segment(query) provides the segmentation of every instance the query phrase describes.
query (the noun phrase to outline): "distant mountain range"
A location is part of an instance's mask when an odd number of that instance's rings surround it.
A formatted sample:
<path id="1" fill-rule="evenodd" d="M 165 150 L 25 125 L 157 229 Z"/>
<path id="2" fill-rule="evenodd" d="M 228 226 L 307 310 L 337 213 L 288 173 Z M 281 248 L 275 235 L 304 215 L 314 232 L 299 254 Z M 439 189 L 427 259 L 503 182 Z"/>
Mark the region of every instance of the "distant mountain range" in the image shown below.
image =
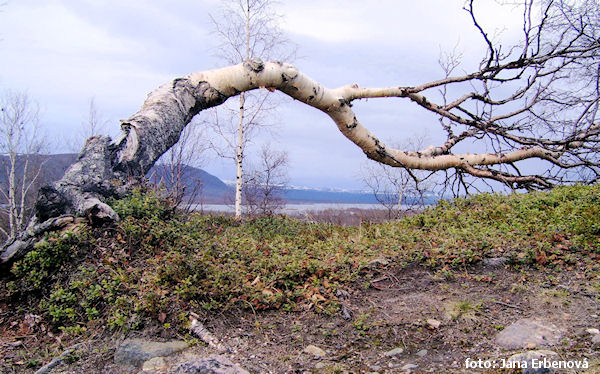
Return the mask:
<path id="1" fill-rule="evenodd" d="M 186 188 L 186 194 L 190 198 L 202 198 L 203 203 L 222 204 L 228 204 L 233 201 L 234 187 L 224 182 L 217 177 L 201 169 L 185 165 L 182 169 L 182 183 Z M 318 189 L 303 187 L 289 187 L 283 190 L 283 198 L 290 203 L 336 203 L 359 204 L 378 204 L 372 193 L 360 191 L 348 191 L 332 189 Z M 36 163 L 44 162 L 40 179 L 45 185 L 61 178 L 68 167 L 77 160 L 77 154 L 70 153 L 68 154 L 42 155 L 35 156 Z M 166 165 L 155 165 L 147 175 L 150 181 L 156 183 L 164 183 L 166 187 L 169 187 L 170 168 Z M 5 183 L 7 179 L 5 168 L 0 167 L 0 183 Z M 8 160 L 7 156 L 0 156 L 0 165 L 5 165 Z M 432 201 L 436 200 L 432 196 Z"/>
<path id="2" fill-rule="evenodd" d="M 185 187 L 186 197 L 197 200 L 201 198 L 204 203 L 208 203 L 221 204 L 233 201 L 234 189 L 226 184 L 217 177 L 201 169 L 185 165 L 181 168 L 182 184 Z M 147 175 L 150 182 L 158 184 L 163 183 L 165 187 L 170 188 L 170 166 L 158 164 L 154 166 Z"/>
<path id="3" fill-rule="evenodd" d="M 186 186 L 186 195 L 188 191 L 192 198 L 201 196 L 204 203 L 221 204 L 229 204 L 233 202 L 234 192 L 234 182 L 225 182 L 201 169 L 187 166 L 182 169 L 182 184 Z M 354 192 L 329 189 L 317 189 L 302 187 L 289 187 L 282 190 L 282 197 L 289 203 L 350 203 L 358 204 L 362 203 L 373 204 L 378 204 L 372 193 L 353 191 Z M 156 165 L 148 175 L 150 181 L 155 182 L 162 180 L 166 187 L 169 187 L 168 178 L 171 169 L 166 165 Z M 201 186 L 198 190 L 199 181 Z"/>

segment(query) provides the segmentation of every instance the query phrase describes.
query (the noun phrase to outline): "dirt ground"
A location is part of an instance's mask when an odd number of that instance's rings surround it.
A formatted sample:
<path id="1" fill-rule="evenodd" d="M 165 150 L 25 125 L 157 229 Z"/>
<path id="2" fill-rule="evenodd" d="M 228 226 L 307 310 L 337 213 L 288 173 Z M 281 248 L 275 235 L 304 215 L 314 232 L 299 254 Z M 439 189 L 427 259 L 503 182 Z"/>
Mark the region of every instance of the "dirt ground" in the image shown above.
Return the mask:
<path id="1" fill-rule="evenodd" d="M 232 350 L 227 356 L 250 372 L 259 373 L 349 373 L 378 372 L 448 373 L 473 372 L 465 367 L 465 360 L 507 358 L 517 351 L 507 351 L 498 347 L 495 338 L 500 331 L 521 318 L 534 318 L 555 326 L 562 331 L 562 338 L 557 345 L 550 348 L 566 360 L 588 359 L 591 368 L 580 372 L 600 373 L 599 345 L 594 345 L 586 329 L 600 327 L 600 294 L 598 289 L 593 289 L 582 275 L 582 269 L 561 270 L 515 269 L 481 264 L 458 272 L 434 272 L 416 265 L 406 268 L 389 268 L 381 265 L 345 290 L 339 290 L 340 312 L 333 316 L 317 313 L 308 305 L 304 312 L 269 311 L 257 313 L 243 311 L 204 315 L 202 323 Z M 113 362 L 114 348 L 124 336 L 100 337 L 88 343 L 77 361 L 57 368 L 55 372 L 76 373 L 121 373 L 138 371 L 116 366 Z M 173 363 L 190 353 L 211 354 L 215 351 L 201 343 L 181 354 L 169 357 L 167 361 Z M 127 336 L 144 336 L 154 340 L 162 338 L 158 331 L 142 331 Z M 304 351 L 311 344 L 326 351 L 323 358 Z M 22 347 L 10 345 L 5 339 L 3 348 L 5 356 Z M 384 353 L 400 347 L 403 353 L 390 356 Z M 23 346 L 36 342 L 24 339 Z M 23 368 L 15 368 L 16 372 L 27 371 Z M 411 364 L 413 369 L 402 369 Z"/>

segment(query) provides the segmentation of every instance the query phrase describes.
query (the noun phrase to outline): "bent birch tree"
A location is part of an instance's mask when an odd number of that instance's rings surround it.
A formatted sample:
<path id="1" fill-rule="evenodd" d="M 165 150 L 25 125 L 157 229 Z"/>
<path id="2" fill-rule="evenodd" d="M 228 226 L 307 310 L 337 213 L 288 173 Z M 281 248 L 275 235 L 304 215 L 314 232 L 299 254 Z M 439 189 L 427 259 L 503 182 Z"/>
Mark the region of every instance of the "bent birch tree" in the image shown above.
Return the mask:
<path id="1" fill-rule="evenodd" d="M 274 12 L 272 0 L 233 0 L 222 3 L 222 10 L 221 21 L 211 16 L 211 20 L 217 36 L 220 41 L 217 55 L 228 64 L 236 64 L 253 58 L 285 60 L 289 61 L 295 54 L 290 42 L 284 35 L 280 27 L 280 17 Z M 219 120 L 217 113 L 211 126 L 215 133 L 219 135 L 226 144 L 226 151 L 221 151 L 217 145 L 211 145 L 220 157 L 232 159 L 236 167 L 235 192 L 235 218 L 241 218 L 244 185 L 247 177 L 245 167 L 248 146 L 255 130 L 262 127 L 261 117 L 271 110 L 267 102 L 269 97 L 266 92 L 252 97 L 244 91 L 239 94 L 239 101 L 235 110 L 237 118 Z"/>
<path id="2" fill-rule="evenodd" d="M 24 254 L 42 233 L 69 225 L 75 216 L 84 216 L 92 223 L 119 219 L 117 215 L 104 201 L 107 197 L 123 195 L 131 184 L 144 176 L 158 158 L 177 142 L 185 126 L 202 110 L 219 105 L 228 98 L 250 90 L 264 88 L 270 91 L 276 90 L 327 114 L 346 138 L 354 143 L 371 159 L 395 167 L 433 171 L 453 171 L 460 181 L 465 174 L 497 181 L 513 188 L 546 189 L 560 183 L 597 181 L 600 174 L 599 145 L 600 123 L 598 116 L 600 101 L 600 35 L 597 24 L 585 20 L 586 13 L 556 7 L 564 2 L 543 1 L 541 19 L 535 23 L 531 21 L 533 2 L 526 1 L 523 44 L 505 54 L 493 45 L 474 17 L 472 2 L 469 10 L 489 49 L 478 71 L 458 76 L 449 75 L 442 79 L 416 86 L 399 86 L 380 88 L 362 88 L 355 84 L 331 89 L 312 79 L 290 64 L 252 59 L 240 64 L 219 69 L 193 73 L 164 84 L 150 94 L 139 111 L 121 124 L 122 134 L 116 141 L 100 136 L 88 140 L 76 163 L 69 168 L 61 180 L 42 189 L 36 205 L 36 214 L 26 231 L 5 246 L 0 254 L 0 264 L 7 264 Z M 387 97 L 405 98 L 424 109 L 440 116 L 447 139 L 441 144 L 416 151 L 408 151 L 387 146 L 363 125 L 352 110 L 352 102 L 358 99 Z M 473 89 L 451 100 L 436 103 L 429 94 L 432 90 L 466 82 Z M 486 141 L 490 152 L 476 153 L 456 153 L 452 150 L 458 143 Z M 548 165 L 543 173 L 527 174 L 520 171 L 516 162 L 531 159 L 540 160 Z M 494 88 L 506 84 L 515 89 L 501 96 Z"/>

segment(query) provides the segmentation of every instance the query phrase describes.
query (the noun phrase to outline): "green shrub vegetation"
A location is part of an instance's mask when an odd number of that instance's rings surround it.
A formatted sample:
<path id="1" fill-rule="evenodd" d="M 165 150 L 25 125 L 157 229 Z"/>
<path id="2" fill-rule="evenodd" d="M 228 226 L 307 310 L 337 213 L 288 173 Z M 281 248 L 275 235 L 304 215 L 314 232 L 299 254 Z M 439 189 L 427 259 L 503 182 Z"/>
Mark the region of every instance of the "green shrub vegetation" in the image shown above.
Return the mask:
<path id="1" fill-rule="evenodd" d="M 189 312 L 199 313 L 204 310 L 239 308 L 256 310 L 279 308 L 292 311 L 311 308 L 326 313 L 337 312 L 336 290 L 362 277 L 368 278 L 372 267 L 381 266 L 382 261 L 398 267 L 416 263 L 450 273 L 488 257 L 507 257 L 512 267 L 536 266 L 549 269 L 584 264 L 588 272 L 597 272 L 600 256 L 600 186 L 576 186 L 557 188 L 549 192 L 506 196 L 489 194 L 443 202 L 418 214 L 398 221 L 350 227 L 309 223 L 284 217 L 264 217 L 239 221 L 221 216 L 186 214 L 176 212 L 153 192 L 136 191 L 129 198 L 110 202 L 123 219 L 113 226 L 93 229 L 80 227 L 73 231 L 49 236 L 24 258 L 15 264 L 0 289 L 3 299 L 25 302 L 31 313 L 40 314 L 52 327 L 77 335 L 91 328 L 137 329 L 152 323 L 166 328 L 185 329 Z"/>

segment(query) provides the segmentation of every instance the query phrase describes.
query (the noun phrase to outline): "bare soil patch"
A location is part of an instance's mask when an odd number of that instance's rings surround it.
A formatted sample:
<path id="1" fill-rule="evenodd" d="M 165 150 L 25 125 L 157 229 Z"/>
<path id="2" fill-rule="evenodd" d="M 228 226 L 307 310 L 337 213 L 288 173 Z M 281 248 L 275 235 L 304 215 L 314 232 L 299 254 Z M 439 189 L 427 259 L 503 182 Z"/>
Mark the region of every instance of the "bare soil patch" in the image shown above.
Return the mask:
<path id="1" fill-rule="evenodd" d="M 231 349 L 230 358 L 249 371 L 256 373 L 349 373 L 368 372 L 391 373 L 410 371 L 417 373 L 468 373 L 474 370 L 465 368 L 465 359 L 500 359 L 525 350 L 502 350 L 495 341 L 496 334 L 521 318 L 534 318 L 556 326 L 563 334 L 557 346 L 547 347 L 567 360 L 588 359 L 591 368 L 579 372 L 600 372 L 599 346 L 592 343 L 592 336 L 585 330 L 600 326 L 600 298 L 597 290 L 591 289 L 579 269 L 556 272 L 551 270 L 521 269 L 479 265 L 450 273 L 433 272 L 416 264 L 407 268 L 381 267 L 373 270 L 345 290 L 340 290 L 340 312 L 332 316 L 316 312 L 311 309 L 301 312 L 269 311 L 265 312 L 237 311 L 220 314 L 208 313 L 202 316 L 204 324 Z M 119 367 L 113 361 L 114 350 L 123 336 L 98 337 L 88 342 L 69 365 L 60 365 L 55 372 L 70 373 L 136 373 L 140 369 Z M 1 345 L 5 359 L 15 352 L 45 342 L 37 337 L 3 334 Z M 208 355 L 217 352 L 199 342 L 183 353 L 168 358 L 167 362 L 172 364 L 192 354 Z M 129 334 L 157 339 L 174 337 L 163 331 L 147 330 Z M 303 351 L 309 345 L 314 345 L 327 352 L 324 358 Z M 12 372 L 34 372 L 24 363 L 13 367 Z M 385 353 L 397 348 L 403 353 L 390 355 Z M 483 372 L 507 372 L 500 370 L 488 370 Z M 413 369 L 401 370 L 411 364 Z"/>

